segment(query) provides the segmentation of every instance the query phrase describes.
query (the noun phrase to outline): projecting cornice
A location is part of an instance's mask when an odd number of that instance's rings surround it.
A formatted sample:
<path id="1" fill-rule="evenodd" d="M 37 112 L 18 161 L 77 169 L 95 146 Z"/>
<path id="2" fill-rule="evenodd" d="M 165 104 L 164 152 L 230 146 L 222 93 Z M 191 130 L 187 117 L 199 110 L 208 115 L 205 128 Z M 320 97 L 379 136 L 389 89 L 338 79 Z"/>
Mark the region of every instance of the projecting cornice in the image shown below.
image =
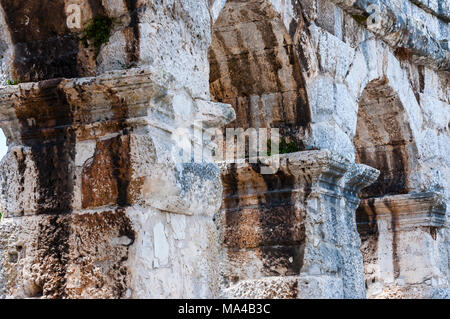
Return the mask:
<path id="1" fill-rule="evenodd" d="M 68 79 L 55 79 L 36 82 L 25 83 L 18 85 L 0 87 L 0 124 L 5 130 L 8 137 L 17 144 L 21 144 L 20 140 L 37 138 L 41 139 L 48 134 L 55 135 L 67 129 L 77 129 L 83 126 L 96 126 L 97 134 L 100 128 L 104 134 L 119 131 L 117 124 L 126 122 L 128 127 L 150 126 L 170 134 L 180 126 L 180 121 L 191 120 L 189 123 L 201 122 L 205 128 L 212 127 L 220 127 L 234 119 L 235 115 L 230 105 L 192 98 L 187 89 L 174 86 L 174 80 L 169 74 L 151 72 L 145 69 L 136 68 L 123 71 L 114 71 L 95 77 Z M 92 137 L 89 131 L 79 132 L 78 138 L 83 139 Z"/>
<path id="2" fill-rule="evenodd" d="M 377 220 L 384 219 L 391 219 L 390 225 L 395 225 L 397 231 L 398 230 L 413 227 L 443 227 L 446 222 L 446 205 L 442 194 L 435 192 L 426 192 L 422 193 L 415 193 L 400 195 L 395 195 L 366 199 L 362 200 L 360 208 L 364 210 L 369 215 L 375 215 Z"/>

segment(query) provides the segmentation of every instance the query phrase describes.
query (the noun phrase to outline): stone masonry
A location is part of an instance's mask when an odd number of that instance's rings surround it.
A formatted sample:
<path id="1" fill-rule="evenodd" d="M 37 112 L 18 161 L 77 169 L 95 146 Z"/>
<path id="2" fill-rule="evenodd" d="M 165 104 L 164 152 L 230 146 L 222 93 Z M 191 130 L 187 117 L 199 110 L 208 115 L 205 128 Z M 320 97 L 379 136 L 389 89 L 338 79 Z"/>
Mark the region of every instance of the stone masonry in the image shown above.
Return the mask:
<path id="1" fill-rule="evenodd" d="M 450 4 L 444 0 L 0 0 L 0 126 L 7 138 L 8 152 L 0 164 L 0 298 L 450 298 L 450 237 L 448 209 L 450 202 Z M 294 149 L 253 160 L 248 153 L 234 162 L 217 158 L 218 150 L 234 148 L 211 133 L 253 129 L 279 129 L 280 137 Z M 272 174 L 263 173 L 276 159 L 280 161 Z"/>

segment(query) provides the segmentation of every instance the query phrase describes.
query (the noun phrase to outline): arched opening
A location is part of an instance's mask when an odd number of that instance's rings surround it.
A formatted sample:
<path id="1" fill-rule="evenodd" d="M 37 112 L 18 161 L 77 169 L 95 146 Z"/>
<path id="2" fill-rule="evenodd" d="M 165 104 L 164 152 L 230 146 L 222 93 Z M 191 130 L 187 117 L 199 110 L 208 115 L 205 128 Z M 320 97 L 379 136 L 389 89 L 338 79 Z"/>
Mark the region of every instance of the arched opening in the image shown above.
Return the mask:
<path id="1" fill-rule="evenodd" d="M 380 176 L 376 182 L 362 191 L 362 198 L 367 198 L 398 194 L 405 194 L 409 192 L 410 188 L 408 184 L 408 173 L 410 169 L 409 159 L 415 154 L 415 150 L 411 130 L 406 119 L 406 115 L 401 102 L 386 80 L 376 80 L 369 83 L 365 89 L 360 100 L 357 121 L 357 128 L 354 142 L 356 153 L 356 162 L 372 166 L 380 171 Z"/>
<path id="2" fill-rule="evenodd" d="M 384 285 L 393 283 L 400 275 L 399 236 L 399 214 L 403 214 L 398 208 L 404 206 L 404 197 L 398 195 L 407 194 L 411 191 L 409 179 L 413 161 L 417 156 L 413 136 L 404 107 L 397 94 L 393 90 L 386 79 L 378 79 L 369 83 L 364 90 L 359 103 L 356 134 L 354 140 L 357 162 L 371 166 L 380 171 L 380 176 L 376 182 L 363 190 L 361 194 L 362 202 L 356 213 L 357 224 L 362 244 L 361 249 L 363 256 L 366 286 L 368 298 L 374 296 L 382 292 Z M 380 226 L 380 219 L 383 225 L 381 230 Z"/>
<path id="3" fill-rule="evenodd" d="M 290 35 L 279 15 L 267 0 L 253 0 L 247 1 L 229 0 L 221 12 L 213 27 L 212 44 L 209 51 L 210 71 L 210 90 L 212 99 L 221 102 L 230 104 L 235 108 L 237 119 L 227 127 L 242 128 L 279 128 L 281 136 L 285 136 L 293 139 L 300 143 L 300 136 L 310 121 L 310 114 L 304 82 L 296 50 Z"/>
<path id="4" fill-rule="evenodd" d="M 304 81 L 296 47 L 280 16 L 268 0 L 228 0 L 213 26 L 212 43 L 209 51 L 210 73 L 210 88 L 211 98 L 216 101 L 231 104 L 236 112 L 236 120 L 229 124 L 228 128 L 246 129 L 251 128 L 278 128 L 282 141 L 296 145 L 296 150 L 303 150 L 302 137 L 310 121 L 310 113 Z M 304 228 L 300 210 L 296 208 L 293 192 L 294 177 L 281 171 L 272 175 L 261 175 L 259 164 L 252 164 L 245 168 L 240 168 L 231 163 L 222 174 L 223 189 L 223 212 L 217 222 L 223 233 L 222 248 L 226 251 L 224 255 L 227 260 L 222 279 L 227 290 L 237 288 L 229 295 L 235 297 L 240 295 L 239 285 L 245 285 L 246 280 L 258 280 L 268 277 L 273 279 L 298 275 L 302 267 L 304 240 Z M 286 297 L 295 298 L 297 292 L 295 284 L 286 286 Z M 260 293 L 267 297 L 274 293 L 262 288 L 260 292 L 250 291 L 243 293 L 249 296 L 256 296 Z"/>

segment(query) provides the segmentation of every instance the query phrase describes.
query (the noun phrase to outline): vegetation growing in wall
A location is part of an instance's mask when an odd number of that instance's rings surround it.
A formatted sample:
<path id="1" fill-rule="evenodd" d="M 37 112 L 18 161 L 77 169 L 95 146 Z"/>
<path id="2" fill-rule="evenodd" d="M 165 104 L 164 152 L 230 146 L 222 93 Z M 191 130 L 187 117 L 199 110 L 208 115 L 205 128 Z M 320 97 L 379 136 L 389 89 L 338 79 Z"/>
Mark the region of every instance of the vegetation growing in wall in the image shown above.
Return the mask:
<path id="1" fill-rule="evenodd" d="M 300 146 L 298 144 L 295 140 L 283 137 L 281 137 L 279 144 L 279 154 L 285 154 L 297 152 L 301 150 Z M 270 138 L 267 143 L 267 156 L 271 156 L 272 154 L 272 142 Z"/>
<path id="2" fill-rule="evenodd" d="M 17 85 L 23 82 L 20 80 L 12 80 L 8 79 L 7 81 L 7 85 Z"/>
<path id="3" fill-rule="evenodd" d="M 113 19 L 105 16 L 97 16 L 88 23 L 88 24 L 82 31 L 82 37 L 81 39 L 85 47 L 91 45 L 94 47 L 96 56 L 99 53 L 102 45 L 108 43 L 113 25 Z"/>

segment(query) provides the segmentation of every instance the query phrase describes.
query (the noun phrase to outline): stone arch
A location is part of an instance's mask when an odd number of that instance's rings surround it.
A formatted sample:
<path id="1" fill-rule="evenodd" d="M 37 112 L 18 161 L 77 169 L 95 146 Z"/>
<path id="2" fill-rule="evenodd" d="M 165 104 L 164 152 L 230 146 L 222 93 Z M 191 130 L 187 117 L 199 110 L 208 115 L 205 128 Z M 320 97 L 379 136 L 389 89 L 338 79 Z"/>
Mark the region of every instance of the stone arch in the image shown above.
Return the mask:
<path id="1" fill-rule="evenodd" d="M 374 80 L 368 83 L 361 96 L 357 119 L 357 126 L 354 141 L 357 162 L 377 168 L 380 172 L 380 176 L 376 182 L 364 190 L 362 196 L 366 198 L 397 194 L 407 194 L 411 189 L 409 182 L 409 174 L 412 164 L 412 159 L 417 158 L 417 150 L 406 112 L 399 97 L 390 86 L 386 78 Z"/>
<path id="2" fill-rule="evenodd" d="M 212 29 L 212 43 L 209 51 L 210 73 L 210 91 L 212 99 L 217 101 L 231 104 L 236 111 L 237 119 L 229 126 L 242 128 L 279 127 L 282 134 L 294 137 L 298 131 L 308 126 L 310 119 L 310 112 L 302 69 L 294 43 L 277 9 L 267 0 L 256 0 L 248 1 L 228 0 L 218 15 Z"/>

